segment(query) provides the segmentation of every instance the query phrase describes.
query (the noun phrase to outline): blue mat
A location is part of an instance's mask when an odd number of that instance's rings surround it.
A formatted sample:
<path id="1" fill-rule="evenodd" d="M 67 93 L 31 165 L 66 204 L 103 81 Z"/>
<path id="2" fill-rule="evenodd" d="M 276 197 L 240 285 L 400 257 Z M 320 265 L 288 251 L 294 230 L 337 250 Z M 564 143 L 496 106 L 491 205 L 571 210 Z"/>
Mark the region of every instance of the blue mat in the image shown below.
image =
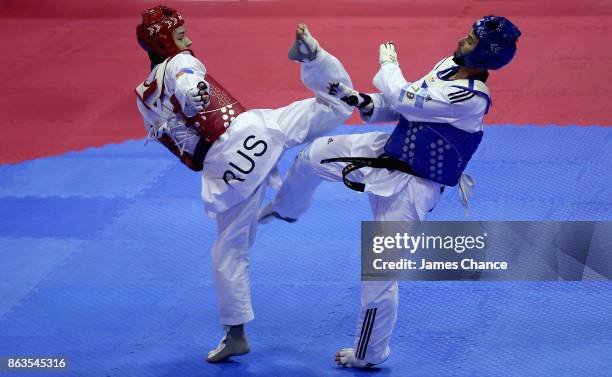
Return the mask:
<path id="1" fill-rule="evenodd" d="M 359 221 L 371 219 L 367 197 L 348 190 L 342 184 L 322 184 L 313 207 L 297 224 L 273 223 L 261 226 L 251 256 L 251 277 L 256 320 L 247 326 L 252 353 L 224 364 L 208 365 L 203 358 L 221 336 L 210 272 L 209 249 L 215 237 L 215 224 L 205 217 L 199 197 L 200 175 L 189 172 L 157 145 L 144 147 L 142 139 L 13 165 L 0 166 L 0 356 L 68 356 L 72 362 L 66 376 L 339 376 L 351 375 L 416 376 L 611 376 L 612 364 L 612 282 L 492 282 L 400 283 L 399 321 L 392 339 L 392 357 L 373 371 L 344 370 L 334 366 L 333 352 L 352 343 L 359 301 Z M 468 169 L 477 181 L 476 194 L 472 201 L 469 220 L 612 220 L 612 128 L 594 127 L 488 126 L 482 145 Z M 456 189 L 449 189 L 431 215 L 430 220 L 465 220 Z M 341 127 L 336 133 L 391 131 L 389 126 Z M 280 163 L 281 171 L 286 171 L 298 150 L 287 151 Z M 48 374 L 23 372 L 20 376 Z"/>

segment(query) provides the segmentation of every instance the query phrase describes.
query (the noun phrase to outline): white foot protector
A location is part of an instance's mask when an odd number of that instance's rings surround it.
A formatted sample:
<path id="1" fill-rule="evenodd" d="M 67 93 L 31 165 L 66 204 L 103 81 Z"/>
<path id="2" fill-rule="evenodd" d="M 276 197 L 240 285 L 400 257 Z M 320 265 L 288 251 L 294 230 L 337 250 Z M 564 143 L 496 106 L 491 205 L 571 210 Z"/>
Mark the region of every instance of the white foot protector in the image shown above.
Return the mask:
<path id="1" fill-rule="evenodd" d="M 313 61 L 316 57 L 319 49 L 319 44 L 317 40 L 313 38 L 305 24 L 298 24 L 296 31 L 296 38 L 294 43 L 288 53 L 288 59 L 303 62 Z"/>
<path id="2" fill-rule="evenodd" d="M 364 360 L 356 359 L 352 348 L 345 348 L 336 352 L 335 359 L 336 362 L 339 366 L 351 368 L 368 368 L 374 365 L 366 362 Z"/>
<path id="3" fill-rule="evenodd" d="M 231 327 L 227 326 L 225 335 L 224 335 L 216 349 L 209 352 L 207 356 L 207 361 L 211 363 L 215 363 L 223 361 L 232 356 L 237 356 L 245 354 L 249 352 L 249 347 L 244 331 L 233 326 Z"/>

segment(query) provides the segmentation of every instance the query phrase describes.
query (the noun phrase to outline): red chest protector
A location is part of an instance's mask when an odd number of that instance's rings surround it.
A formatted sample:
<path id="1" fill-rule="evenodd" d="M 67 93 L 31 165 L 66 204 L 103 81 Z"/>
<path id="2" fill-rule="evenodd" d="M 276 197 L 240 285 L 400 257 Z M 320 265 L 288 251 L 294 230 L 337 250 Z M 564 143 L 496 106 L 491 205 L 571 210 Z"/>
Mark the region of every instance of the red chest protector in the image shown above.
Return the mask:
<path id="1" fill-rule="evenodd" d="M 205 79 L 209 85 L 210 102 L 206 109 L 191 117 L 185 115 L 178 101 L 174 95 L 169 99 L 173 106 L 173 112 L 182 115 L 187 126 L 195 129 L 200 139 L 193 154 L 182 151 L 168 134 L 160 134 L 157 139 L 187 166 L 194 171 L 201 171 L 203 167 L 203 161 L 210 147 L 226 130 L 236 117 L 247 110 L 226 90 L 211 75 L 206 75 Z M 136 94 L 148 110 L 161 117 L 161 105 L 158 104 L 165 92 L 164 80 L 166 65 L 172 58 L 172 56 L 160 65 L 153 80 L 149 82 L 145 81 L 136 88 Z"/>
<path id="2" fill-rule="evenodd" d="M 211 144 L 221 136 L 231 124 L 231 123 L 237 116 L 246 111 L 245 107 L 241 104 L 210 75 L 207 74 L 205 78 L 209 85 L 210 104 L 204 110 L 191 117 L 187 117 L 183 112 L 179 105 L 178 101 L 174 95 L 171 97 L 171 101 L 174 106 L 174 111 L 182 114 L 185 119 L 188 126 L 193 128 L 204 138 L 206 142 Z"/>

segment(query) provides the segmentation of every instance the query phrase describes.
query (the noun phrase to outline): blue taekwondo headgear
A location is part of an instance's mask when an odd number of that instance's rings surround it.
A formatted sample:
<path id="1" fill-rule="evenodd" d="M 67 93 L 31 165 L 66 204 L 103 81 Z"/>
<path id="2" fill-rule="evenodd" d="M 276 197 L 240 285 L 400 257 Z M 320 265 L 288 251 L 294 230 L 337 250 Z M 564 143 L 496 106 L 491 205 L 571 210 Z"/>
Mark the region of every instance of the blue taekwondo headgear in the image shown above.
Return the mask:
<path id="1" fill-rule="evenodd" d="M 512 59 L 516 51 L 516 42 L 521 33 L 517 27 L 504 17 L 490 15 L 477 20 L 473 25 L 473 30 L 478 37 L 479 41 L 475 49 L 466 55 L 459 55 L 455 54 L 455 60 L 458 64 L 473 68 L 498 69 L 509 63 Z"/>

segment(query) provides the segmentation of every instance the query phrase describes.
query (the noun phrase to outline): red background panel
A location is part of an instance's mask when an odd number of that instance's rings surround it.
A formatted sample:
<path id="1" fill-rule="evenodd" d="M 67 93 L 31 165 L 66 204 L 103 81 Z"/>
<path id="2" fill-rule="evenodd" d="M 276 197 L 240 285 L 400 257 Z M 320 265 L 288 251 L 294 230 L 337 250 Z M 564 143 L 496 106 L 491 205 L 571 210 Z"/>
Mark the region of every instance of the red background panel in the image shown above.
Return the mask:
<path id="1" fill-rule="evenodd" d="M 287 60 L 286 53 L 293 40 L 293 31 L 297 23 L 306 22 L 323 47 L 337 56 L 345 65 L 358 89 L 364 91 L 374 90 L 371 81 L 378 68 L 378 43 L 387 40 L 395 40 L 402 69 L 408 81 L 419 78 L 441 58 L 450 55 L 476 18 L 490 13 L 505 15 L 518 25 L 523 33 L 516 58 L 510 66 L 492 74 L 489 82 L 494 104 L 485 121 L 490 124 L 612 125 L 611 94 L 604 80 L 612 64 L 612 1 L 456 1 L 452 0 L 410 1 L 374 1 L 170 1 L 164 3 L 180 10 L 186 18 L 188 34 L 195 43 L 192 47 L 209 71 L 249 108 L 278 107 L 310 95 L 299 80 L 299 65 Z M 5 89 L 0 99 L 2 135 L 0 139 L 0 163 L 10 163 L 144 136 L 144 128 L 136 109 L 133 88 L 148 75 L 148 59 L 135 40 L 135 29 L 141 11 L 159 2 L 100 0 L 3 1 L 2 24 L 6 32 L 0 43 L 2 51 L 0 77 Z"/>

